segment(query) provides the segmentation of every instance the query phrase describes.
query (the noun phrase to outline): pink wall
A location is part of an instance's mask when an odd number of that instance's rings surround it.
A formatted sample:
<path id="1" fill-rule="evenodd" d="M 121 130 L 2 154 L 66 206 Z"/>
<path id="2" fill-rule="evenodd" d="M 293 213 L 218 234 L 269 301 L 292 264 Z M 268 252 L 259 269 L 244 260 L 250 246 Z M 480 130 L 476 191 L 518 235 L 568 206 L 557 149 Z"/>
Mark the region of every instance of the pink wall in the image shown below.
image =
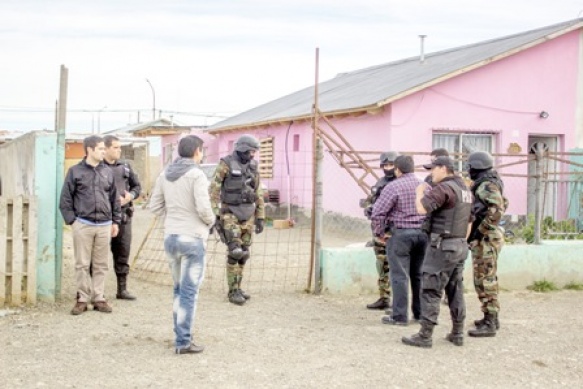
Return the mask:
<path id="1" fill-rule="evenodd" d="M 432 132 L 436 129 L 466 132 L 492 132 L 498 134 L 494 152 L 506 154 L 510 142 L 519 143 L 523 153 L 529 150 L 528 135 L 560 135 L 559 151 L 575 147 L 576 91 L 578 67 L 579 31 L 575 31 L 515 55 L 459 76 L 407 97 L 392 104 L 392 129 L 391 134 L 393 142 L 400 150 L 427 151 L 432 147 Z M 505 178 L 510 205 L 509 214 L 526 214 L 526 178 Z M 513 168 L 504 169 L 505 173 L 527 174 L 527 167 L 524 163 Z M 546 119 L 541 119 L 538 114 L 544 110 L 551 115 Z M 507 163 L 515 160 L 496 161 Z M 416 136 L 402 136 L 414 133 Z"/>
<path id="2" fill-rule="evenodd" d="M 203 148 L 204 146 L 206 148 L 206 152 L 204 162 L 214 162 L 218 160 L 217 153 L 217 149 L 218 145 L 213 135 L 206 133 L 199 129 L 193 129 L 190 133 L 191 135 L 195 135 L 201 138 L 204 142 Z M 173 152 L 172 161 L 178 156 L 177 150 L 178 142 L 185 134 L 175 134 L 171 135 L 161 136 L 161 150 L 160 157 L 162 165 L 166 160 L 166 145 L 173 145 Z"/>
<path id="3" fill-rule="evenodd" d="M 272 126 L 251 132 L 251 134 L 259 139 L 274 137 L 273 178 L 262 180 L 268 189 L 278 189 L 280 193 L 280 202 L 287 203 L 290 197 L 293 203 L 304 207 L 311 203 L 311 190 L 312 186 L 311 175 L 312 164 L 311 143 L 311 128 L 308 122 L 293 123 L 288 132 L 288 125 Z M 222 157 L 234 152 L 228 146 L 231 142 L 234 143 L 239 137 L 248 132 L 230 132 L 216 134 L 218 155 Z M 299 135 L 299 151 L 293 151 L 294 135 Z M 260 159 L 260 153 L 255 158 Z M 288 176 L 288 164 L 290 173 Z"/>
<path id="4" fill-rule="evenodd" d="M 578 66 L 579 35 L 576 31 L 499 61 L 441 83 L 392 103 L 379 114 L 333 120 L 334 125 L 339 129 L 356 150 L 377 152 L 390 150 L 420 152 L 429 152 L 432 148 L 432 135 L 434 131 L 471 132 L 492 132 L 496 134 L 495 153 L 505 153 L 510 143 L 519 143 L 523 153 L 528 151 L 528 135 L 560 135 L 559 151 L 575 147 L 576 90 Z M 291 195 L 292 203 L 310 207 L 311 201 L 311 129 L 309 123 L 303 122 L 292 125 L 289 131 L 288 150 L 291 177 L 288 184 L 285 145 L 287 125 L 274 126 L 252 132 L 258 138 L 275 136 L 274 179 L 265 181 L 270 189 L 279 189 L 284 204 Z M 358 200 L 366 196 L 350 176 L 326 153 L 323 169 L 324 179 L 324 209 L 352 216 L 362 216 L 362 211 L 358 206 Z M 505 178 L 506 193 L 512 203 L 508 213 L 524 215 L 526 211 L 526 179 Z M 244 132 L 217 134 L 217 154 L 222 156 L 231 152 L 228 148 L 229 141 L 234 141 Z M 503 170 L 507 173 L 527 174 L 526 164 Z M 291 152 L 294 134 L 300 134 L 300 152 Z M 541 119 L 538 114 L 543 110 L 550 114 L 549 118 Z M 417 159 L 417 165 L 426 162 Z M 326 125 L 321 121 L 321 126 L 326 130 Z"/>

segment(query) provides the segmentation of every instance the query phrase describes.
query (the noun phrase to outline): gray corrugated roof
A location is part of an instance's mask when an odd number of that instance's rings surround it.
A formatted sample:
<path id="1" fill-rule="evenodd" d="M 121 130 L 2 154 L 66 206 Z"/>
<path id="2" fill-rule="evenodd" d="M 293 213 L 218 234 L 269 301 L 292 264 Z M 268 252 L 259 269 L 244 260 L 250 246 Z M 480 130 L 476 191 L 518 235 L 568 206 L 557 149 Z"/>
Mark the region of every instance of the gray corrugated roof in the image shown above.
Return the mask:
<path id="1" fill-rule="evenodd" d="M 454 75 L 460 70 L 484 65 L 491 59 L 495 60 L 542 42 L 583 26 L 582 18 L 496 39 L 425 55 L 425 61 L 421 63 L 418 56 L 341 74 L 332 79 L 319 84 L 319 106 L 321 111 L 327 113 L 356 111 L 360 109 L 383 105 L 394 99 L 428 86 L 437 81 Z M 207 130 L 212 132 L 268 123 L 284 119 L 302 118 L 310 115 L 314 97 L 314 90 L 312 86 L 251 109 L 210 126 Z"/>
<path id="2" fill-rule="evenodd" d="M 168 126 L 182 126 L 182 125 L 168 119 L 164 118 L 160 118 L 155 120 L 147 122 L 127 125 L 127 126 L 116 129 L 110 131 L 104 132 L 104 134 L 121 133 L 133 133 L 147 128 L 154 127 L 163 126 L 161 127 Z"/>

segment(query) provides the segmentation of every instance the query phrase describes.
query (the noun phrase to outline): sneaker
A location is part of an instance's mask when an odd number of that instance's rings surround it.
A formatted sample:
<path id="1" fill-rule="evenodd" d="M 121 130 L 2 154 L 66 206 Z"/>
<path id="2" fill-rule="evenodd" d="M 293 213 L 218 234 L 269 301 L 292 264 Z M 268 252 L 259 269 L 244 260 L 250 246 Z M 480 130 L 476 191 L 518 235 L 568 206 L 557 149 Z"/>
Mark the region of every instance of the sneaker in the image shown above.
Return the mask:
<path id="1" fill-rule="evenodd" d="M 77 301 L 76 304 L 71 311 L 71 314 L 74 315 L 79 315 L 88 310 L 88 306 L 86 302 L 83 302 Z"/>
<path id="2" fill-rule="evenodd" d="M 182 348 L 177 348 L 175 351 L 176 354 L 195 354 L 203 352 L 205 348 L 204 346 L 200 345 L 195 345 L 192 341 L 189 346 Z"/>
<path id="3" fill-rule="evenodd" d="M 387 315 L 382 317 L 382 323 L 385 324 L 401 326 L 407 326 L 408 324 L 408 322 L 399 321 L 395 320 L 390 316 Z"/>
<path id="4" fill-rule="evenodd" d="M 97 301 L 99 302 L 94 302 L 93 307 L 94 305 L 94 310 L 101 312 L 107 313 L 111 313 L 112 311 L 112 307 L 105 301 Z"/>

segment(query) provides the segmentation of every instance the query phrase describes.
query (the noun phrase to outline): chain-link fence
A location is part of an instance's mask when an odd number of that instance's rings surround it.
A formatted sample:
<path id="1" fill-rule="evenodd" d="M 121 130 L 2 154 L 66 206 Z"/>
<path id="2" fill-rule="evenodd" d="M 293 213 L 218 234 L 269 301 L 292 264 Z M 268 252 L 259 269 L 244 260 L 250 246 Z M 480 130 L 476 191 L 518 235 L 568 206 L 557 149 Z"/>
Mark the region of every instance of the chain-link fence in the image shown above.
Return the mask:
<path id="1" fill-rule="evenodd" d="M 306 135 L 310 130 L 305 127 L 283 134 L 266 131 L 260 134 L 261 149 L 257 156 L 265 194 L 266 228 L 262 234 L 254 235 L 250 259 L 245 267 L 244 278 L 245 289 L 251 292 L 286 290 L 293 291 L 309 289 L 315 284 L 311 281 L 318 269 L 318 260 L 314 253 L 318 243 L 323 247 L 364 246 L 371 238 L 370 222 L 365 216 L 359 200 L 366 198 L 371 188 L 382 174 L 378 156 L 385 151 L 355 150 L 347 144 L 322 135 L 324 142 L 321 170 L 321 190 L 314 190 L 313 178 L 314 174 L 311 141 Z M 494 154 L 495 167 L 504 181 L 504 195 L 509 199 L 509 207 L 501 223 L 509 243 L 537 243 L 544 239 L 581 239 L 583 226 L 583 152 L 555 153 L 535 147 L 525 154 Z M 151 229 L 136 262 L 136 273 L 143 278 L 171 283 L 163 249 L 163 232 L 161 223 L 157 222 Z M 208 240 L 205 288 L 226 292 L 226 247 L 215 235 Z M 421 166 L 430 161 L 429 152 L 400 152 L 414 157 L 418 177 L 423 180 L 429 173 Z M 460 174 L 465 175 L 467 154 L 453 154 Z M 312 217 L 312 205 L 318 198 L 322 207 L 318 209 L 321 219 Z M 214 149 L 209 151 L 209 161 L 217 161 L 219 156 L 226 154 Z M 234 141 L 240 134 L 225 135 L 230 150 Z M 202 166 L 210 177 L 214 171 L 214 163 Z M 322 221 L 321 228 L 315 229 L 317 219 Z M 298 141 L 301 134 L 303 142 Z"/>
<path id="2" fill-rule="evenodd" d="M 312 154 L 308 147 L 302 147 L 298 142 L 292 141 L 290 147 L 274 142 L 271 134 L 267 133 L 260 137 L 262 148 L 256 156 L 259 163 L 266 215 L 264 231 L 260 234 L 254 234 L 252 244 L 250 248 L 251 258 L 247 261 L 243 275 L 243 288 L 250 293 L 281 291 L 299 291 L 309 288 L 313 267 L 312 226 L 311 205 L 313 200 L 312 181 Z M 172 282 L 163 246 L 164 236 L 162 219 L 157 219 L 151 227 L 141 248 L 136 256 L 134 275 L 142 279 L 159 283 L 168 284 Z M 220 240 L 216 232 L 207 241 L 207 261 L 203 288 L 227 293 L 226 272 L 226 246 Z M 217 163 L 219 154 L 214 150 L 208 150 L 207 163 L 200 166 L 211 180 Z M 176 148 L 168 145 L 168 150 Z M 232 149 L 232 141 L 228 147 Z"/>

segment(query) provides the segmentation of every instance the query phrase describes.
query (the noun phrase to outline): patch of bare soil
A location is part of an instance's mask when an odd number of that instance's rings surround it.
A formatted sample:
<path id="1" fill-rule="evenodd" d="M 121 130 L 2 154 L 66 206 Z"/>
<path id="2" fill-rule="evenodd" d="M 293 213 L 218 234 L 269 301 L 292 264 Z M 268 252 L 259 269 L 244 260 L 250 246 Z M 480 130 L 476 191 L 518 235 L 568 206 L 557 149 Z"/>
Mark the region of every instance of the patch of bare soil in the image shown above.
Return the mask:
<path id="1" fill-rule="evenodd" d="M 131 278 L 130 290 L 139 297 L 135 302 L 111 300 L 114 310 L 112 315 L 90 311 L 76 317 L 70 315 L 74 293 L 72 259 L 69 254 L 64 271 L 63 301 L 55 304 L 42 304 L 0 318 L 0 388 L 200 388 L 392 387 L 471 388 L 512 387 L 580 387 L 583 380 L 583 346 L 581 292 L 564 291 L 545 294 L 529 292 L 505 292 L 501 294 L 501 330 L 495 338 L 483 339 L 466 338 L 464 347 L 456 347 L 443 339 L 450 328 L 447 308 L 442 305 L 441 324 L 435 329 L 433 349 L 412 348 L 401 344 L 401 337 L 410 335 L 418 330 L 418 325 L 395 327 L 381 324 L 381 311 L 366 311 L 365 304 L 376 299 L 374 295 L 353 297 L 313 296 L 295 292 L 265 292 L 253 294 L 252 298 L 243 308 L 230 304 L 221 290 L 203 290 L 199 302 L 194 334 L 196 339 L 208 348 L 200 355 L 177 355 L 173 354 L 172 305 L 172 287 L 153 284 Z M 479 316 L 476 294 L 467 292 L 468 323 Z M 115 275 L 110 271 L 106 292 L 109 297 L 115 294 Z"/>

